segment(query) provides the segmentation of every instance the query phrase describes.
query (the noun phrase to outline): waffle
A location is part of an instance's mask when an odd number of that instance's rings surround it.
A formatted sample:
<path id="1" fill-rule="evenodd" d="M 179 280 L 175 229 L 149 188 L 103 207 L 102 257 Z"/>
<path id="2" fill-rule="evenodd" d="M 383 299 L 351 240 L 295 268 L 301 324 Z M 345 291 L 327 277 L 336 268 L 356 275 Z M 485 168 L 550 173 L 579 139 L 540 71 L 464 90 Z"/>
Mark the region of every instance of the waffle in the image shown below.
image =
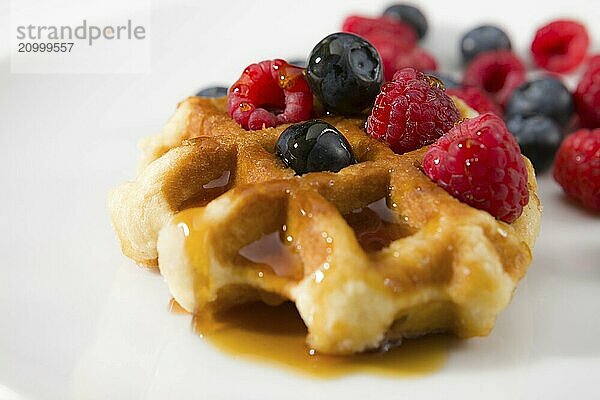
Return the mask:
<path id="1" fill-rule="evenodd" d="M 144 265 L 158 265 L 172 294 L 182 307 L 197 315 L 207 315 L 237 304 L 260 300 L 274 304 L 287 300 L 294 301 L 308 329 L 307 344 L 320 353 L 350 354 L 380 347 L 405 337 L 413 337 L 432 332 L 452 332 L 462 338 L 489 334 L 498 313 L 508 305 L 517 284 L 526 272 L 540 224 L 541 208 L 532 167 L 527 159 L 530 199 L 521 216 L 510 225 L 495 219 L 489 214 L 460 202 L 431 181 L 419 168 L 426 148 L 401 155 L 394 154 L 385 144 L 365 135 L 363 119 L 324 118 L 348 138 L 358 162 L 336 173 L 320 172 L 297 176 L 274 155 L 275 142 L 286 126 L 246 132 L 227 116 L 224 99 L 189 98 L 182 103 L 159 135 L 143 140 L 139 175 L 135 181 L 122 184 L 109 193 L 109 209 L 125 255 Z M 474 112 L 458 101 L 463 117 L 472 117 Z"/>

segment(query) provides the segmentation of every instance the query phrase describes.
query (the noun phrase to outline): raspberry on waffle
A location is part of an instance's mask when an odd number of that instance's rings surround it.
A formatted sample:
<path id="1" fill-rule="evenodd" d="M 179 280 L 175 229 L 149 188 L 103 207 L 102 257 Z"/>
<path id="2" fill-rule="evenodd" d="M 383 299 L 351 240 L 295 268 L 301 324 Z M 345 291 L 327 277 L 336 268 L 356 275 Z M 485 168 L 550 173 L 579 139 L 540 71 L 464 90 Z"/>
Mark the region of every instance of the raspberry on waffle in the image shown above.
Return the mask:
<path id="1" fill-rule="evenodd" d="M 364 119 L 324 118 L 346 137 L 358 162 L 337 172 L 317 172 L 296 176 L 275 154 L 275 143 L 287 125 L 246 132 L 227 115 L 225 99 L 190 98 L 183 102 L 160 134 L 143 142 L 144 155 L 138 179 L 115 188 L 109 195 L 109 209 L 125 255 L 138 262 L 158 266 L 176 300 L 188 311 L 200 314 L 259 299 L 270 303 L 293 300 L 308 328 L 307 344 L 320 353 L 349 354 L 376 348 L 388 340 L 442 331 L 452 332 L 462 338 L 489 334 L 500 311 L 506 307 L 519 280 L 523 277 L 530 262 L 532 249 L 539 229 L 541 211 L 533 169 L 527 160 L 529 200 L 520 217 L 509 225 L 484 212 L 459 201 L 429 179 L 421 170 L 426 147 L 398 156 L 385 144 L 364 134 Z M 460 102 L 457 107 L 465 118 L 474 112 Z"/>

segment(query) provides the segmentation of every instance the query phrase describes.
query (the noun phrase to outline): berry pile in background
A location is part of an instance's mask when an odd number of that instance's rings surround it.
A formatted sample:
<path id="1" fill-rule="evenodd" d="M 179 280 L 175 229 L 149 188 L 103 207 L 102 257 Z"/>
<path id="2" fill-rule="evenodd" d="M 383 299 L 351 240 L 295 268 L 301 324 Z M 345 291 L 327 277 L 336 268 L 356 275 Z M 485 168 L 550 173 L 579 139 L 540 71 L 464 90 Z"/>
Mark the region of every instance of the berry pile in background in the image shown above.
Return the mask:
<path id="1" fill-rule="evenodd" d="M 375 46 L 382 58 L 385 80 L 391 80 L 395 72 L 405 67 L 412 67 L 424 71 L 435 71 L 437 67 L 437 62 L 433 56 L 418 46 L 418 40 L 423 38 L 427 34 L 428 24 L 422 12 L 415 7 L 404 4 L 389 6 L 380 17 L 374 18 L 354 15 L 346 18 L 342 25 L 342 31 L 353 33 L 366 39 Z"/>
<path id="2" fill-rule="evenodd" d="M 314 47 L 307 60 L 294 60 L 289 63 L 282 60 L 265 61 L 248 66 L 228 92 L 229 114 L 246 129 L 254 130 L 286 123 L 302 122 L 325 113 L 349 116 L 366 116 L 365 130 L 371 136 L 386 141 L 395 152 L 404 153 L 432 143 L 438 162 L 468 162 L 477 176 L 470 189 L 461 182 L 447 181 L 441 164 L 429 164 L 428 175 L 455 196 L 506 221 L 510 221 L 520 214 L 523 198 L 489 199 L 489 193 L 504 193 L 506 188 L 522 194 L 520 180 L 485 184 L 476 180 L 485 178 L 497 167 L 490 161 L 485 167 L 473 162 L 479 150 L 483 154 L 494 153 L 484 149 L 496 146 L 513 158 L 514 148 L 504 133 L 485 138 L 481 148 L 450 155 L 456 141 L 474 143 L 475 137 L 459 139 L 459 131 L 468 137 L 479 125 L 511 133 L 523 154 L 531 160 L 538 174 L 550 170 L 558 150 L 553 174 L 567 194 L 593 209 L 598 209 L 600 165 L 597 143 L 600 130 L 600 57 L 588 54 L 591 43 L 586 27 L 579 22 L 566 19 L 556 19 L 538 28 L 530 42 L 530 64 L 542 69 L 529 78 L 525 60 L 515 54 L 509 33 L 496 25 L 479 25 L 463 34 L 457 46 L 463 68 L 462 76 L 438 70 L 438 61 L 420 45 L 429 28 L 426 14 L 411 4 L 393 4 L 377 16 L 351 15 L 344 19 L 339 32 L 327 36 Z M 294 129 L 288 141 L 280 145 L 281 158 L 292 153 L 287 142 L 303 147 L 303 163 L 312 157 L 320 158 L 320 142 L 306 139 L 320 129 L 339 156 L 335 161 L 322 159 L 314 164 L 329 170 L 336 170 L 353 162 L 342 140 L 329 140 L 336 137 L 322 121 L 310 122 Z M 457 110 L 449 96 L 458 97 L 486 118 L 460 123 Z M 562 74 L 581 70 L 582 74 L 573 92 L 564 84 Z M 214 87 L 198 92 L 197 96 L 218 97 L 225 94 L 225 87 Z M 293 164 L 297 173 L 312 171 L 314 167 Z M 580 127 L 590 130 L 568 135 Z M 513 168 L 522 176 L 521 166 Z"/>

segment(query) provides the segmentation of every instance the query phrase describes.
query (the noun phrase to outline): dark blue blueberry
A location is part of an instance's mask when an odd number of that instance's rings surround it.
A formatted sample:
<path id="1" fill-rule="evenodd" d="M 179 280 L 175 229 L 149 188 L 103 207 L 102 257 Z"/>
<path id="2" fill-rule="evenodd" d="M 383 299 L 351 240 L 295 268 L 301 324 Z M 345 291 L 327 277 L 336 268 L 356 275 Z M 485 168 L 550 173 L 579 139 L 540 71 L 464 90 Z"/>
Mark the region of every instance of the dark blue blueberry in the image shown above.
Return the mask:
<path id="1" fill-rule="evenodd" d="M 344 136 L 332 125 L 321 120 L 312 120 L 292 125 L 283 131 L 276 144 L 276 153 L 287 166 L 291 168 L 299 175 L 309 172 L 328 171 L 336 172 L 356 162 L 350 145 Z"/>
<path id="2" fill-rule="evenodd" d="M 348 33 L 334 33 L 321 40 L 314 48 L 309 56 L 306 77 L 312 91 L 318 98 L 326 110 L 340 114 L 357 114 L 373 105 L 375 98 L 379 92 L 383 79 L 382 63 L 378 52 L 369 42 L 355 35 Z"/>
<path id="3" fill-rule="evenodd" d="M 417 8 L 408 4 L 395 4 L 390 6 L 384 11 L 383 15 L 403 22 L 413 27 L 420 39 L 426 35 L 428 28 L 427 20 L 423 13 Z"/>
<path id="4" fill-rule="evenodd" d="M 449 74 L 436 71 L 427 71 L 423 73 L 425 73 L 438 79 L 441 80 L 445 87 L 447 89 L 460 87 L 460 84 Z"/>
<path id="5" fill-rule="evenodd" d="M 289 61 L 289 64 L 297 66 L 302 68 L 306 68 L 306 60 L 304 59 L 291 59 L 293 60 Z"/>
<path id="6" fill-rule="evenodd" d="M 554 120 L 559 126 L 564 127 L 568 124 L 573 113 L 573 99 L 571 94 L 568 90 L 558 79 L 547 77 L 533 80 L 525 83 L 518 87 L 512 94 L 506 107 L 506 115 L 521 115 L 525 116 L 540 115 L 546 116 Z"/>
<path id="7" fill-rule="evenodd" d="M 515 136 L 523 154 L 529 158 L 535 168 L 536 172 L 540 173 L 548 169 L 551 165 L 562 138 L 561 130 L 555 122 L 551 119 L 540 115 L 525 117 L 519 115 L 509 116 L 506 122 L 508 130 Z"/>
<path id="8" fill-rule="evenodd" d="M 511 43 L 507 34 L 498 27 L 490 25 L 482 25 L 468 32 L 462 37 L 460 45 L 463 59 L 465 63 L 469 62 L 479 54 L 486 51 L 497 50 L 511 50 Z"/>
<path id="9" fill-rule="evenodd" d="M 216 87 L 211 87 L 205 88 L 197 92 L 195 96 L 199 97 L 215 98 L 227 96 L 228 88 L 219 86 L 214 86 Z"/>

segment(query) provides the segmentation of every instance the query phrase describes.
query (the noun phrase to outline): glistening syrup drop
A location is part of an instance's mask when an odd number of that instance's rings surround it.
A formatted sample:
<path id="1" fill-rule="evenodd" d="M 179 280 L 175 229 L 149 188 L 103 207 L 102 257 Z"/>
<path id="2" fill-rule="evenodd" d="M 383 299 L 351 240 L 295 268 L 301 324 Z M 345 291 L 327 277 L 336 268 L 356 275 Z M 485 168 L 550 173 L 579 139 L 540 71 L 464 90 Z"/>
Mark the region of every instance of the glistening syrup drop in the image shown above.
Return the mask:
<path id="1" fill-rule="evenodd" d="M 194 196 L 182 204 L 181 209 L 186 209 L 196 207 L 204 207 L 211 201 L 229 190 L 233 180 L 232 171 L 228 170 L 224 170 L 221 175 L 212 180 L 209 181 L 202 185 L 202 189 Z"/>
<path id="2" fill-rule="evenodd" d="M 365 207 L 354 210 L 344 216 L 345 220 L 352 228 L 361 246 L 365 251 L 370 252 L 378 251 L 386 247 L 392 242 L 408 235 L 406 228 L 398 222 L 397 216 L 387 204 L 386 196 L 369 204 Z"/>
<path id="3" fill-rule="evenodd" d="M 257 240 L 251 243 L 239 250 L 239 254 L 249 261 L 258 264 L 264 264 L 269 266 L 277 276 L 290 277 L 299 277 L 302 273 L 302 261 L 300 257 L 294 250 L 292 245 L 293 237 L 287 233 L 284 225 L 282 231 L 276 231 L 263 235 Z"/>

